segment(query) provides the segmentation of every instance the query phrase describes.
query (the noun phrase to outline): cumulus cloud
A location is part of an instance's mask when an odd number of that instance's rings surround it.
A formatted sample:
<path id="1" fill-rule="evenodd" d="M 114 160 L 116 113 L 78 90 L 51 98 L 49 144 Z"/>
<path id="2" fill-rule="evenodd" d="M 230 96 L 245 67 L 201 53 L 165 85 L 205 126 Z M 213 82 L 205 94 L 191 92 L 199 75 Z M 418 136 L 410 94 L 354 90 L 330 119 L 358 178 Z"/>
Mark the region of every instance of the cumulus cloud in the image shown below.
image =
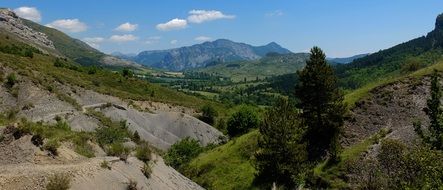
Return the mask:
<path id="1" fill-rule="evenodd" d="M 194 40 L 203 42 L 208 41 L 209 41 L 213 38 L 205 36 L 199 36 L 195 38 L 194 39 Z"/>
<path id="2" fill-rule="evenodd" d="M 132 24 L 128 22 L 127 22 L 125 23 L 124 23 L 120 25 L 116 28 L 115 29 L 116 31 L 127 32 L 131 32 L 137 29 L 138 25 L 136 24 Z"/>
<path id="3" fill-rule="evenodd" d="M 40 22 L 42 17 L 41 18 L 41 13 L 39 11 L 36 7 L 29 7 L 23 6 L 25 7 L 20 7 L 13 10 L 17 15 L 23 18 L 36 22 Z"/>
<path id="4" fill-rule="evenodd" d="M 170 44 L 174 45 L 178 43 L 178 40 L 174 40 L 170 41 Z"/>
<path id="5" fill-rule="evenodd" d="M 138 39 L 136 36 L 130 34 L 127 34 L 123 35 L 114 35 L 109 38 L 110 41 L 113 42 L 125 42 L 134 41 Z"/>
<path id="6" fill-rule="evenodd" d="M 176 18 L 164 23 L 159 24 L 155 27 L 159 30 L 166 31 L 180 29 L 186 28 L 188 23 L 187 22 L 186 20 Z"/>
<path id="7" fill-rule="evenodd" d="M 268 17 L 282 16 L 284 14 L 282 10 L 274 10 L 276 11 L 269 12 L 264 15 Z"/>
<path id="8" fill-rule="evenodd" d="M 210 10 L 193 10 L 189 11 L 189 15 L 190 14 L 187 19 L 190 23 L 201 23 L 214 20 L 223 19 L 231 19 L 235 18 L 235 15 L 226 15 L 221 12 L 222 11 Z"/>
<path id="9" fill-rule="evenodd" d="M 46 25 L 48 27 L 55 28 L 60 30 L 74 33 L 78 32 L 82 32 L 87 30 L 87 25 L 79 20 L 77 19 L 58 19 L 60 20 L 56 20 Z"/>
<path id="10" fill-rule="evenodd" d="M 92 47 L 97 49 L 100 48 L 100 44 L 105 41 L 105 39 L 101 37 L 85 37 L 87 38 L 83 38 L 83 41 Z"/>

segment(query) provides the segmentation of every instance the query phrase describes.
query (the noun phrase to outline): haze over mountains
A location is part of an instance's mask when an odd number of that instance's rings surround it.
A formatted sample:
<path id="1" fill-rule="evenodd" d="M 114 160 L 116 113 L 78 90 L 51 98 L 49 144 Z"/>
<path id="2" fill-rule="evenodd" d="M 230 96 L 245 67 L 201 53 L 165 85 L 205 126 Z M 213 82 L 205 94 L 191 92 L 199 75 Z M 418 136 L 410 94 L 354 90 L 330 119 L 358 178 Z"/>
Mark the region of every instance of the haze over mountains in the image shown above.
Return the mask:
<path id="1" fill-rule="evenodd" d="M 132 60 L 140 64 L 151 67 L 165 69 L 175 71 L 179 71 L 192 68 L 204 67 L 213 62 L 224 62 L 246 60 L 256 60 L 263 57 L 267 54 L 273 52 L 273 53 L 286 54 L 292 52 L 273 42 L 263 46 L 254 46 L 243 43 L 239 43 L 224 39 L 221 39 L 210 42 L 206 42 L 190 46 L 173 49 L 165 50 L 144 51 L 133 57 L 126 55 L 116 55 L 124 58 Z"/>

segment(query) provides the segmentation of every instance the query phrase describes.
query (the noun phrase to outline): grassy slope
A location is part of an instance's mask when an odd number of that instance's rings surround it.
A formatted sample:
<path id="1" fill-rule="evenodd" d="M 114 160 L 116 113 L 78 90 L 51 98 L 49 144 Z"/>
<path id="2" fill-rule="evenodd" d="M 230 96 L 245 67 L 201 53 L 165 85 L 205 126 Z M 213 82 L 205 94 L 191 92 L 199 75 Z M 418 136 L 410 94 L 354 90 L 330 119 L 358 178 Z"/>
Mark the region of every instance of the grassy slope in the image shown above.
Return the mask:
<path id="1" fill-rule="evenodd" d="M 298 70 L 302 68 L 305 64 L 306 59 L 308 58 L 308 54 L 292 54 L 290 55 L 283 55 L 268 57 L 266 57 L 260 60 L 252 61 L 247 61 L 231 62 L 219 64 L 211 66 L 204 68 L 198 69 L 195 71 L 210 73 L 215 73 L 226 77 L 230 77 L 234 81 L 242 81 L 246 77 L 248 81 L 255 80 L 257 76 L 261 79 L 268 77 L 291 73 L 293 73 Z M 232 67 L 235 63 L 239 67 Z"/>
<path id="2" fill-rule="evenodd" d="M 200 184 L 211 189 L 245 189 L 252 188 L 251 184 L 254 178 L 255 170 L 251 162 L 252 157 L 242 157 L 242 151 L 246 149 L 249 150 L 255 150 L 252 148 L 244 148 L 253 144 L 258 134 L 256 130 L 240 137 L 235 141 L 226 144 L 208 152 L 200 155 L 192 161 L 188 169 L 185 174 Z M 375 143 L 388 132 L 382 129 L 378 134 L 363 140 L 359 143 L 344 150 L 341 155 L 342 162 L 332 167 L 326 167 L 326 162 L 319 164 L 314 171 L 316 175 L 330 182 L 334 187 L 343 187 L 343 182 L 336 177 L 341 174 L 344 164 L 349 160 L 357 157 Z M 420 77 L 431 74 L 435 68 L 436 69 L 443 72 L 443 61 L 438 62 L 440 63 L 422 69 L 404 76 L 389 78 L 375 82 L 349 93 L 345 97 L 345 102 L 353 105 L 358 100 L 367 96 L 371 90 L 378 86 L 386 85 L 406 77 Z M 236 169 L 241 167 L 241 171 Z"/>
<path id="3" fill-rule="evenodd" d="M 116 96 L 124 99 L 143 100 L 149 100 L 168 103 L 176 105 L 180 105 L 192 108 L 199 108 L 205 104 L 213 104 L 217 109 L 221 110 L 225 109 L 223 105 L 202 99 L 182 93 L 141 80 L 131 79 L 127 79 L 123 77 L 118 73 L 114 73 L 108 70 L 100 70 L 95 74 L 88 74 L 86 69 L 83 68 L 83 71 L 77 71 L 66 68 L 56 67 L 53 64 L 56 58 L 46 55 L 34 54 L 34 58 L 21 57 L 16 55 L 0 53 L 0 62 L 8 66 L 21 75 L 25 75 L 31 78 L 36 84 L 45 85 L 50 85 L 55 81 L 62 83 L 66 83 L 79 86 L 105 94 Z M 25 46 L 25 45 L 11 38 L 7 39 L 3 33 L 0 37 L 0 44 L 8 44 L 13 43 L 17 45 Z M 75 65 L 74 62 L 69 64 Z"/>
<path id="4" fill-rule="evenodd" d="M 62 32 L 55 29 L 40 25 L 31 21 L 23 19 L 24 23 L 28 26 L 35 30 L 46 34 L 51 41 L 53 41 L 54 45 L 59 52 L 69 58 L 76 61 L 82 62 L 82 58 L 84 62 L 81 64 L 89 64 L 87 65 L 95 64 L 99 64 L 100 59 L 105 55 L 92 47 L 81 41 L 70 37 Z M 85 63 L 88 59 L 89 63 Z"/>
<path id="5" fill-rule="evenodd" d="M 209 189 L 251 189 L 253 188 L 252 184 L 254 179 L 255 170 L 250 160 L 252 159 L 255 149 L 258 135 L 258 131 L 254 131 L 230 141 L 226 144 L 204 153 L 192 161 L 189 166 L 185 169 L 184 173 L 194 181 Z"/>

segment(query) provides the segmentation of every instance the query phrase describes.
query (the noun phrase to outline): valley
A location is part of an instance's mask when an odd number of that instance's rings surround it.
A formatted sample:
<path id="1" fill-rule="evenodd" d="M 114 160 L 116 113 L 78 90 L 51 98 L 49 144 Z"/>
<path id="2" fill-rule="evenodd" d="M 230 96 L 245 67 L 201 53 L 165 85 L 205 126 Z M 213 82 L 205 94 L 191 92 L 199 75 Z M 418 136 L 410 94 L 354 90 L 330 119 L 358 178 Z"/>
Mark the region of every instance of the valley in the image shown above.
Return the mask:
<path id="1" fill-rule="evenodd" d="M 443 126 L 442 122 L 443 14 L 437 16 L 432 30 L 424 36 L 372 53 L 356 53 L 352 56 L 330 58 L 321 47 L 315 46 L 308 52 L 293 52 L 272 41 L 261 46 L 206 36 L 197 36 L 190 46 L 173 37 L 166 48 L 155 50 L 163 38 L 188 30 L 205 31 L 200 28 L 204 22 L 237 21 L 237 15 L 211 10 L 190 10 L 187 18 L 176 18 L 164 23 L 157 24 L 154 28 L 163 35 L 139 37 L 138 30 L 144 30 L 143 26 L 128 22 L 113 29 L 111 37 L 87 37 L 78 33 L 110 27 L 103 23 L 85 25 L 77 19 L 58 20 L 50 23 L 29 16 L 29 6 L 14 9 L 0 7 L 0 189 L 76 190 L 93 189 L 139 190 L 144 189 L 209 189 L 220 190 L 243 189 L 441 189 L 443 185 Z M 120 53 L 121 48 L 128 48 L 126 43 L 142 47 L 140 53 Z M 287 15 L 281 10 L 265 14 L 265 20 Z M 269 36 L 280 39 L 278 33 Z M 228 34 L 232 28 L 224 28 Z"/>

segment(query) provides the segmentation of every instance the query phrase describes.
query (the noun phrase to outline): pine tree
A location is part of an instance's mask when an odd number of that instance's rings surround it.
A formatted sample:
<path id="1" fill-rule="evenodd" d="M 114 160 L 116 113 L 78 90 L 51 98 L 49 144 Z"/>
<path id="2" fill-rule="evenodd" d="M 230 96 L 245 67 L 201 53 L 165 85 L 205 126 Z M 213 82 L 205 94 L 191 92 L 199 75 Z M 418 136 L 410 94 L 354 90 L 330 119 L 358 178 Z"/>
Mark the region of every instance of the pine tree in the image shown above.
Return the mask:
<path id="1" fill-rule="evenodd" d="M 436 70 L 432 76 L 431 81 L 431 85 L 430 89 L 431 93 L 431 97 L 427 102 L 427 106 L 428 108 L 427 113 L 430 120 L 430 128 L 432 143 L 435 148 L 442 149 L 443 147 L 442 141 L 443 139 L 443 128 L 441 120 L 443 111 L 441 107 L 441 103 L 440 100 L 442 96 L 442 93 L 441 88 L 439 82 L 439 76 Z"/>
<path id="2" fill-rule="evenodd" d="M 329 154 L 331 160 L 337 160 L 340 147 L 339 140 L 339 136 L 344 120 L 344 115 L 346 111 L 346 107 L 343 101 L 343 96 L 337 85 L 337 79 L 331 66 L 327 63 L 325 55 L 321 49 L 315 46 L 311 50 L 311 55 L 304 69 L 298 72 L 299 79 L 299 83 L 296 87 L 296 96 L 299 101 L 298 107 L 302 109 L 302 114 L 303 122 L 307 127 L 306 139 L 308 143 L 309 160 L 318 160 Z"/>
<path id="3" fill-rule="evenodd" d="M 274 107 L 270 108 L 266 113 L 263 122 L 259 128 L 260 135 L 258 143 L 259 148 L 255 155 L 256 160 L 255 165 L 258 172 L 258 179 L 260 182 L 270 184 L 274 182 L 279 185 L 283 185 L 287 187 L 292 188 L 297 185 L 302 179 L 302 175 L 305 170 L 305 164 L 307 160 L 306 143 L 303 142 L 303 138 L 305 130 L 300 121 L 298 111 L 286 99 L 280 99 Z"/>

